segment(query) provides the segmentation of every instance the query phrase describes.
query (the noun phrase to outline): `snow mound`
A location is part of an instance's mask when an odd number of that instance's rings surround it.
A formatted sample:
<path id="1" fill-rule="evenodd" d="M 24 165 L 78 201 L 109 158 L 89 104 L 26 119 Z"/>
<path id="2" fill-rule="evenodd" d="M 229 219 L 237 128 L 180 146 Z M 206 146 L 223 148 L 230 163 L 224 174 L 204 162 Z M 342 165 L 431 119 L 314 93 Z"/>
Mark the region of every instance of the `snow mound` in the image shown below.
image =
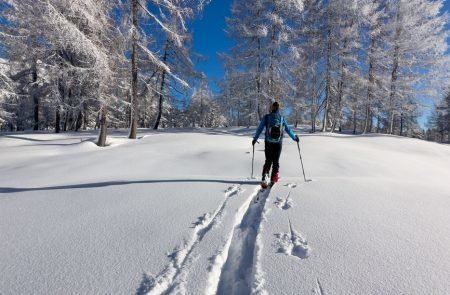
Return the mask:
<path id="1" fill-rule="evenodd" d="M 450 257 L 448 253 L 450 242 L 450 146 L 401 137 L 376 135 L 358 136 L 327 134 L 300 134 L 300 143 L 306 176 L 313 182 L 304 182 L 297 145 L 286 137 L 280 161 L 280 182 L 261 194 L 258 179 L 250 179 L 252 158 L 251 139 L 255 128 L 191 129 L 157 131 L 140 130 L 140 140 L 127 140 L 127 130 L 110 130 L 110 146 L 99 149 L 95 144 L 97 133 L 89 131 L 62 134 L 32 133 L 1 134 L 0 140 L 0 294 L 104 294 L 312 294 L 447 294 L 450 289 Z M 257 176 L 264 163 L 264 145 L 256 145 L 254 171 Z"/>

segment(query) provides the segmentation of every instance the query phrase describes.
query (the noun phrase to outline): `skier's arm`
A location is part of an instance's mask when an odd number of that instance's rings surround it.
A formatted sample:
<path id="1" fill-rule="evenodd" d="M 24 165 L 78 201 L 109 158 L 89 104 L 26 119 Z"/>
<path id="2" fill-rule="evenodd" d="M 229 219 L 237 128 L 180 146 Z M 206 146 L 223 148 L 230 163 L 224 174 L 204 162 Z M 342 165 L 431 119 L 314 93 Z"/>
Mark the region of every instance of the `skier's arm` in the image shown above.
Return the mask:
<path id="1" fill-rule="evenodd" d="M 295 141 L 297 141 L 297 137 L 298 138 L 292 131 L 288 125 L 285 119 L 284 120 L 284 116 L 283 118 L 285 129 L 285 130 L 291 138 Z"/>
<path id="2" fill-rule="evenodd" d="M 266 117 L 268 116 L 264 116 L 259 125 L 256 131 L 256 133 L 254 137 L 254 140 L 258 140 L 258 139 L 264 128 L 266 124 Z"/>

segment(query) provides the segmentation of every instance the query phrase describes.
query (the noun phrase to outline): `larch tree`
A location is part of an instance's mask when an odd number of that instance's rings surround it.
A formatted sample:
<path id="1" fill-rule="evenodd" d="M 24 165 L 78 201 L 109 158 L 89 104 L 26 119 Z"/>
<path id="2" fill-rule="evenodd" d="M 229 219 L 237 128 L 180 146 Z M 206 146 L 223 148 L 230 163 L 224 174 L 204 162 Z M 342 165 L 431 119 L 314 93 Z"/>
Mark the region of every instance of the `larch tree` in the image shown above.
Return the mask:
<path id="1" fill-rule="evenodd" d="M 388 112 L 388 134 L 394 134 L 394 119 L 396 115 L 404 116 L 409 109 L 406 106 L 417 103 L 416 96 L 420 88 L 426 87 L 426 83 L 429 79 L 428 75 L 433 67 L 438 67 L 446 60 L 443 59 L 448 47 L 447 40 L 448 36 L 448 32 L 445 27 L 448 22 L 448 15 L 440 13 L 445 1 L 439 0 L 435 1 L 417 0 L 408 1 L 404 0 L 399 0 L 388 4 L 390 16 L 392 21 L 389 25 L 390 31 L 390 49 L 389 53 L 392 62 L 389 70 L 390 74 L 389 101 L 387 102 Z"/>
<path id="2" fill-rule="evenodd" d="M 158 130 L 163 113 L 165 101 L 165 89 L 168 84 L 167 79 L 173 79 L 185 87 L 189 84 L 178 76 L 178 68 L 170 67 L 169 62 L 169 55 L 171 51 L 180 53 L 179 57 L 183 60 L 189 60 L 189 57 L 185 50 L 188 45 L 189 35 L 186 22 L 202 10 L 207 1 L 203 0 L 192 1 L 180 0 L 129 0 L 125 3 L 131 7 L 129 13 L 132 24 L 124 24 L 130 26 L 131 36 L 129 36 L 131 48 L 131 88 L 130 92 L 131 104 L 131 122 L 129 136 L 130 139 L 136 139 L 138 123 L 139 106 L 138 95 L 138 83 L 140 79 L 139 66 L 138 61 L 145 58 L 146 62 L 151 63 L 158 73 L 158 78 L 155 80 L 157 84 L 153 89 L 158 95 L 158 107 L 156 120 L 153 128 Z M 142 23 L 152 28 L 148 30 L 144 29 Z M 146 42 L 150 38 L 152 42 Z M 149 82 L 145 85 L 149 86 Z"/>

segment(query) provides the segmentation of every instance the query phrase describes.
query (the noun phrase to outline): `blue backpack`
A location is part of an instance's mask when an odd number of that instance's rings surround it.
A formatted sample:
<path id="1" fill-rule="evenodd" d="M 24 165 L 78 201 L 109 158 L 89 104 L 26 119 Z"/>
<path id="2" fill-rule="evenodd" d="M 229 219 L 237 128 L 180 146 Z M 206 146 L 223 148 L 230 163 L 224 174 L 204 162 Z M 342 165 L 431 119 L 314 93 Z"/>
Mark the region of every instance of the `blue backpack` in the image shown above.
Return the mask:
<path id="1" fill-rule="evenodd" d="M 275 113 L 271 113 L 267 115 L 266 120 L 266 135 L 265 140 L 270 143 L 279 143 L 281 140 L 283 136 L 283 117 L 277 112 Z"/>

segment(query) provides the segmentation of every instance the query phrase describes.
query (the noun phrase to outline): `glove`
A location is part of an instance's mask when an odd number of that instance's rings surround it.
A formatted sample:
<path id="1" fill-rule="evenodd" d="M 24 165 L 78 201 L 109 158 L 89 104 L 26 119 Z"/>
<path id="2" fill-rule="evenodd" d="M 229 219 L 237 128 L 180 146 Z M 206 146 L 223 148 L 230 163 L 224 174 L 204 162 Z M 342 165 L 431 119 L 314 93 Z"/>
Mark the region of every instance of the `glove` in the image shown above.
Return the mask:
<path id="1" fill-rule="evenodd" d="M 255 139 L 252 140 L 252 145 L 254 146 L 256 144 L 257 140 Z"/>
<path id="2" fill-rule="evenodd" d="M 295 140 L 298 144 L 299 141 L 299 138 L 296 134 L 295 139 Z"/>

